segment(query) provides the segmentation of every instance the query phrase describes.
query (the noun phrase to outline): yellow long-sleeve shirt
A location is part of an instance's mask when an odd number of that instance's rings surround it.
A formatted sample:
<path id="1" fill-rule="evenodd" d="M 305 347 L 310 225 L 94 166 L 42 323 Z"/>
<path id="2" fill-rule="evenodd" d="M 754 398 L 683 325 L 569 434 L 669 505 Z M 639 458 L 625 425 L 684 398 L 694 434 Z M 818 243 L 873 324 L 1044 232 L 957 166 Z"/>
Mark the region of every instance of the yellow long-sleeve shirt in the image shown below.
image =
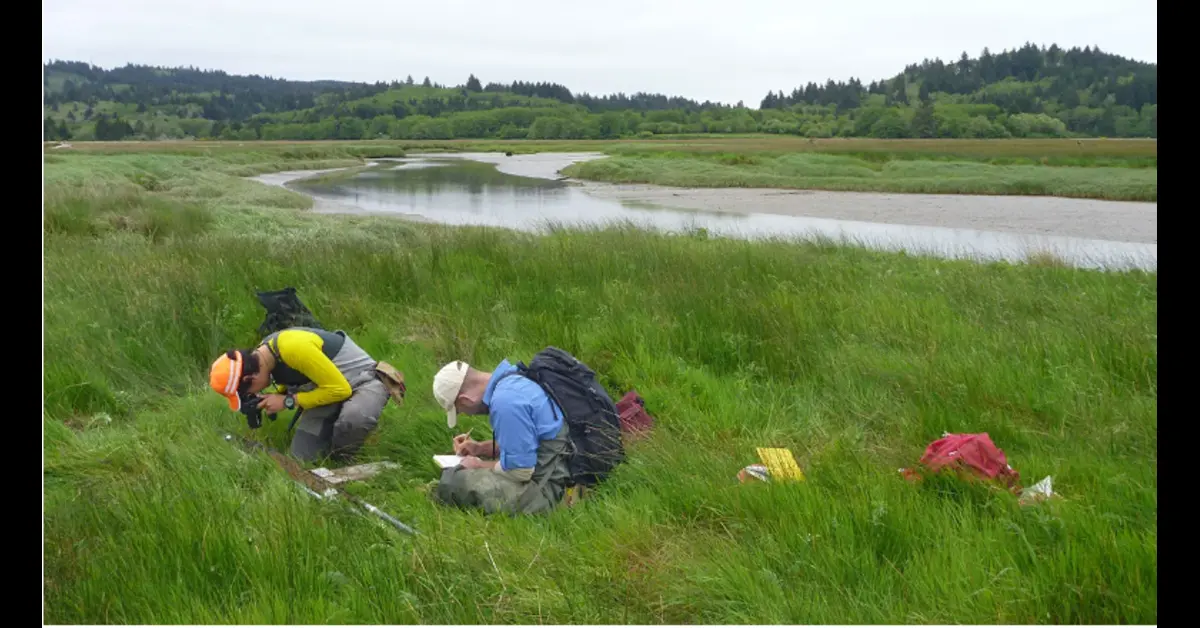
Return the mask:
<path id="1" fill-rule="evenodd" d="M 317 385 L 314 390 L 296 393 L 296 403 L 301 409 L 327 405 L 343 401 L 351 396 L 352 389 L 345 372 L 357 372 L 374 364 L 372 358 L 351 342 L 348 338 L 342 339 L 330 332 L 294 328 L 285 330 L 267 339 L 268 345 L 283 364 L 277 364 L 272 373 L 277 382 L 290 385 L 298 385 L 297 374 Z M 327 355 L 326 346 L 330 341 L 340 345 L 332 357 Z"/>

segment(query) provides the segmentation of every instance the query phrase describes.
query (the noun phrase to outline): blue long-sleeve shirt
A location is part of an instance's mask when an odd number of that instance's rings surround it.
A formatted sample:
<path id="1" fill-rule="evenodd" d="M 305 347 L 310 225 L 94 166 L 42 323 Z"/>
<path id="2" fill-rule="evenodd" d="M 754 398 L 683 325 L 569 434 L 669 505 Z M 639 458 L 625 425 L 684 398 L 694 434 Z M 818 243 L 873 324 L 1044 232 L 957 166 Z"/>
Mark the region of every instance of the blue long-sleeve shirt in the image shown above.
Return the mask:
<path id="1" fill-rule="evenodd" d="M 539 441 L 552 439 L 561 428 L 563 418 L 560 410 L 537 383 L 516 373 L 517 368 L 505 359 L 494 370 L 483 397 L 483 403 L 488 407 L 489 420 L 498 450 L 501 469 L 505 471 L 536 467 Z"/>

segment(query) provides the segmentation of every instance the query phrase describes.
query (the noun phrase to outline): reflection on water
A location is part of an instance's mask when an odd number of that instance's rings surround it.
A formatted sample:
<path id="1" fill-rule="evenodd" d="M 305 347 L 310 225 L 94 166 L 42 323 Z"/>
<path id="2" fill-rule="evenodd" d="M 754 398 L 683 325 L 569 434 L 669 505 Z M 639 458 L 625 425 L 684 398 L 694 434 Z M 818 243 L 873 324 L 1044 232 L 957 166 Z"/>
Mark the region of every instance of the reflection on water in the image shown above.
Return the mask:
<path id="1" fill-rule="evenodd" d="M 1035 254 L 1051 254 L 1070 264 L 1087 267 L 1156 269 L 1157 244 L 1113 242 L 1066 237 L 1023 235 L 963 229 L 909 226 L 766 214 L 721 213 L 668 209 L 596 198 L 563 181 L 513 176 L 497 171 L 493 165 L 463 160 L 405 160 L 401 163 L 386 162 L 346 180 L 291 184 L 301 191 L 360 211 L 417 215 L 435 222 L 457 225 L 484 225 L 535 231 L 551 226 L 600 225 L 618 222 L 670 232 L 705 230 L 711 234 L 747 238 L 788 238 L 821 237 L 888 250 L 901 250 L 952 257 L 1022 261 Z"/>

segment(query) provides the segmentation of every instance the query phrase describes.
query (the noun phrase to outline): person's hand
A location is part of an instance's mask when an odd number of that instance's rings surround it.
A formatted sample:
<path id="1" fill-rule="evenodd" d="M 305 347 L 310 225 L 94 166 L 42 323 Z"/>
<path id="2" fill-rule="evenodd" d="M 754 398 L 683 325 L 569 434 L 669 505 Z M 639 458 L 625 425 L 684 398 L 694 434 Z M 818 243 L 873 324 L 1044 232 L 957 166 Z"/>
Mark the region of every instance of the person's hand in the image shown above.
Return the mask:
<path id="1" fill-rule="evenodd" d="M 473 441 L 469 441 L 469 431 L 468 433 L 458 435 L 453 438 L 453 450 L 455 454 L 460 456 L 472 454 L 474 453 L 470 445 Z"/>
<path id="2" fill-rule="evenodd" d="M 281 394 L 270 394 L 263 396 L 262 400 L 257 404 L 259 408 L 271 414 L 279 413 L 285 409 L 284 402 L 286 397 Z"/>
<path id="3" fill-rule="evenodd" d="M 494 463 L 485 462 L 474 456 L 465 456 L 461 461 L 460 465 L 466 469 L 484 469 L 492 467 Z"/>
<path id="4" fill-rule="evenodd" d="M 485 443 L 478 441 L 471 440 L 464 443 L 456 450 L 456 454 L 462 456 L 479 456 L 489 451 Z"/>

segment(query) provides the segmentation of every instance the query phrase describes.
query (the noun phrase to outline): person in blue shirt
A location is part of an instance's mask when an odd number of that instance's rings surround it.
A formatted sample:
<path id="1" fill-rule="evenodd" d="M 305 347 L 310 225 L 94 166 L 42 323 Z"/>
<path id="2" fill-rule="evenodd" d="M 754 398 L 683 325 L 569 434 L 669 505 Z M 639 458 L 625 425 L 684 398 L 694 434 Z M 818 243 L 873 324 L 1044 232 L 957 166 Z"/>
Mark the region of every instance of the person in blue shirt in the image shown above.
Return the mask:
<path id="1" fill-rule="evenodd" d="M 551 510 L 562 500 L 570 474 L 568 464 L 568 427 L 561 410 L 537 383 L 521 375 L 508 360 L 502 360 L 492 372 L 479 371 L 463 361 L 449 362 L 436 374 L 433 384 L 434 398 L 447 413 L 447 425 L 453 429 L 457 424 L 457 414 L 488 415 L 493 435 L 492 441 L 476 441 L 463 434 L 452 439 L 455 454 L 463 457 L 460 466 L 444 470 L 434 494 L 437 500 L 446 505 L 483 509 L 486 513 L 502 512 L 532 514 Z"/>

